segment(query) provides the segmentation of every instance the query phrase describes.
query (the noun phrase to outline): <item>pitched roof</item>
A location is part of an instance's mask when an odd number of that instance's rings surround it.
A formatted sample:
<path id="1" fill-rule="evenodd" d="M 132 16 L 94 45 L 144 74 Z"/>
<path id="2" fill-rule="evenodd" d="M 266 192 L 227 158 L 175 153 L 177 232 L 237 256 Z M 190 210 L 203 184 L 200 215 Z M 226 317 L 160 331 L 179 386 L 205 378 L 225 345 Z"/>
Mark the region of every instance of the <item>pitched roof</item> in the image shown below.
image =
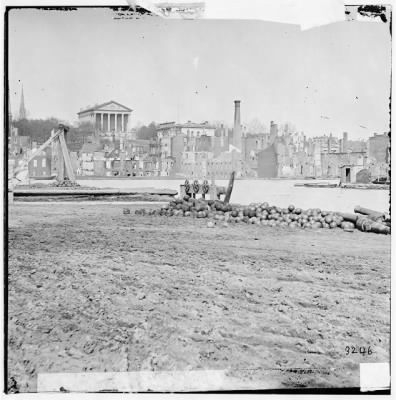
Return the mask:
<path id="1" fill-rule="evenodd" d="M 156 128 L 157 132 L 159 130 L 171 128 L 197 128 L 216 129 L 215 125 L 210 124 L 206 121 L 201 123 L 197 123 L 189 121 L 187 123 L 183 123 L 169 122 L 159 124 Z"/>
<path id="2" fill-rule="evenodd" d="M 131 139 L 133 140 L 129 140 L 124 144 L 128 145 L 132 145 L 149 146 L 150 144 L 150 140 L 140 139 Z"/>
<path id="3" fill-rule="evenodd" d="M 86 109 L 84 109 L 77 113 L 78 115 L 89 111 L 93 111 L 104 108 L 106 106 L 113 103 L 125 109 L 130 112 L 133 111 L 133 110 L 115 101 L 111 100 L 110 101 L 97 105 L 90 107 L 89 107 Z"/>
<path id="4" fill-rule="evenodd" d="M 215 126 L 210 124 L 207 122 L 198 123 L 192 122 L 189 121 L 189 122 L 182 124 L 179 125 L 180 127 L 185 128 L 202 128 L 213 129 L 217 128 Z"/>

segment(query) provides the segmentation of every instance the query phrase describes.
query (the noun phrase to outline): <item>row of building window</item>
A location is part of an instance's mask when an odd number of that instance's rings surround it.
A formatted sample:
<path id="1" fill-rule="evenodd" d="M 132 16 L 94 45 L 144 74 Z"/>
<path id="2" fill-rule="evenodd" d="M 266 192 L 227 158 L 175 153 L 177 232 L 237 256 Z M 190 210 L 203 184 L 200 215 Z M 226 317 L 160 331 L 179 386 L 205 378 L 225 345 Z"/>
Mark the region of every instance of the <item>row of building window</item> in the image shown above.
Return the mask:
<path id="1" fill-rule="evenodd" d="M 39 160 L 35 159 L 33 161 L 33 167 L 36 168 L 38 167 L 38 161 Z M 46 160 L 44 157 L 42 160 L 41 166 L 44 168 L 46 167 Z"/>
<path id="2" fill-rule="evenodd" d="M 40 176 L 46 176 L 46 171 L 42 171 Z M 32 171 L 32 175 L 31 176 L 35 177 L 36 176 L 36 172 L 34 171 Z"/>

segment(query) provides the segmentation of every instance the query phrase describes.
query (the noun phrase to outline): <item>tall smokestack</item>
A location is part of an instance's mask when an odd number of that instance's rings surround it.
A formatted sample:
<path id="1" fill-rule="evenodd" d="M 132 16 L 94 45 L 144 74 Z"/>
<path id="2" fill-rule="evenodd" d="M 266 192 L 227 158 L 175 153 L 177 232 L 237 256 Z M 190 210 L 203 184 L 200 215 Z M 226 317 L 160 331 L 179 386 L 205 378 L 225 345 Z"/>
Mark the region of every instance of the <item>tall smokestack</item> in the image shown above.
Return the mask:
<path id="1" fill-rule="evenodd" d="M 234 101 L 235 105 L 234 118 L 233 140 L 233 145 L 237 148 L 241 150 L 242 147 L 241 134 L 240 111 L 240 100 L 236 100 Z"/>

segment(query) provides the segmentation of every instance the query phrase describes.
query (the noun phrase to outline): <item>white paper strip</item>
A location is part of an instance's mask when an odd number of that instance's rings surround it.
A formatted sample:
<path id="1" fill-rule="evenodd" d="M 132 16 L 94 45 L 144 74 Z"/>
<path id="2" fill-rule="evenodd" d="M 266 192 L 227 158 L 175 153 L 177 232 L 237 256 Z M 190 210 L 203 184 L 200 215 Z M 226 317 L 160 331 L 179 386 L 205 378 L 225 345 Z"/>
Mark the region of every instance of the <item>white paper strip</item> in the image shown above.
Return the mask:
<path id="1" fill-rule="evenodd" d="M 345 8 L 343 0 L 280 0 L 251 0 L 247 1 L 227 0 L 207 0 L 203 2 L 205 8 L 202 14 L 202 18 L 215 19 L 232 19 L 259 20 L 300 25 L 303 30 L 322 25 L 345 20 Z M 151 11 L 155 14 L 167 17 L 157 8 L 157 4 L 161 4 L 166 3 L 170 6 L 180 4 L 199 4 L 195 1 L 181 1 L 153 2 L 149 0 L 127 0 L 128 4 L 133 7 L 138 5 Z M 168 16 L 172 18 L 172 13 Z"/>
<path id="2" fill-rule="evenodd" d="M 362 392 L 370 391 L 383 390 L 389 389 L 390 385 L 390 367 L 389 363 L 360 363 L 360 387 Z"/>
<path id="3" fill-rule="evenodd" d="M 229 390 L 239 390 L 268 389 L 273 388 L 273 382 L 260 382 L 240 379 L 228 376 L 226 370 L 196 370 L 192 371 L 147 371 L 125 372 L 87 373 L 39 373 L 37 380 L 37 391 L 41 393 L 44 392 L 58 392 L 62 391 L 79 392 L 98 392 L 103 391 L 134 392 L 183 392 L 206 391 Z"/>

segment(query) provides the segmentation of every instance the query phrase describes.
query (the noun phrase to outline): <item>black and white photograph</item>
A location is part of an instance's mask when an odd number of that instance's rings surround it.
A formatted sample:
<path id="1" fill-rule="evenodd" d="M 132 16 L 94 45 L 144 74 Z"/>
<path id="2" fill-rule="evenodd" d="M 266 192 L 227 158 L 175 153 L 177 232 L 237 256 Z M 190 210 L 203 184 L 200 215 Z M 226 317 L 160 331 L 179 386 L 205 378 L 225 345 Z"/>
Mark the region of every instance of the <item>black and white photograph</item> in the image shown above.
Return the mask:
<path id="1" fill-rule="evenodd" d="M 129 0 L 121 3 L 42 6 L 4 4 L 4 309 L 4 393 L 148 393 L 375 394 L 391 394 L 391 161 L 392 5 L 370 3 L 352 4 L 337 0 L 322 0 L 322 7 L 298 0 L 253 1 L 154 2 Z"/>

